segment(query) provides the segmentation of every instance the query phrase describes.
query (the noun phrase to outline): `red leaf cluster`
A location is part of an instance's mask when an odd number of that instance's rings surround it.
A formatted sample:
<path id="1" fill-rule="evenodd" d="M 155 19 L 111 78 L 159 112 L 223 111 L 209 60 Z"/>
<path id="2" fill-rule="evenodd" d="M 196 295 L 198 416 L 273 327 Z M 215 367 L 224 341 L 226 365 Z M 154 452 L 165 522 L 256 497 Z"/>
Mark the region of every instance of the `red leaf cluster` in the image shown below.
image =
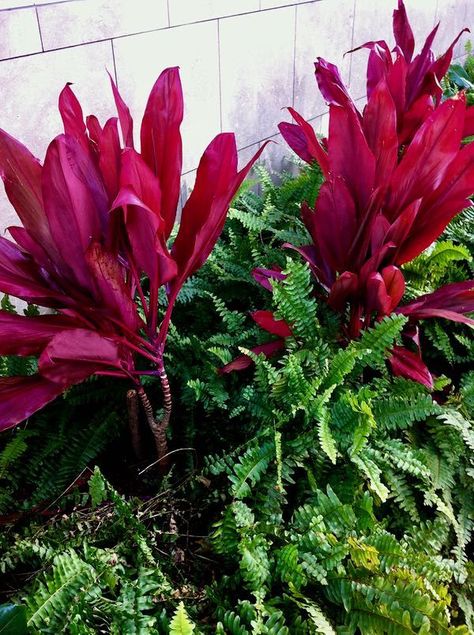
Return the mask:
<path id="1" fill-rule="evenodd" d="M 31 377 L 0 378 L 0 430 L 15 425 L 59 395 L 62 391 L 96 373 L 128 378 L 138 385 L 141 371 L 137 366 L 139 358 L 152 362 L 158 375 L 163 369 L 163 351 L 174 303 L 185 281 L 205 262 L 222 230 L 230 202 L 260 152 L 239 172 L 237 166 L 237 151 L 233 133 L 219 134 L 209 145 L 200 161 L 194 189 L 183 209 L 177 237 L 170 249 L 168 241 L 176 220 L 182 163 L 181 123 L 183 116 L 183 97 L 178 68 L 169 68 L 162 73 L 151 90 L 140 129 L 140 152 L 135 148 L 132 115 L 111 78 L 111 83 L 118 114 L 102 126 L 94 115 L 84 118 L 82 108 L 68 84 L 61 93 L 58 104 L 65 131 L 49 144 L 43 166 L 22 144 L 0 129 L 0 171 L 8 198 L 18 214 L 21 225 L 9 228 L 13 241 L 0 237 L 0 291 L 53 310 L 55 314 L 29 318 L 0 311 L 0 355 L 33 355 L 39 357 L 38 374 Z M 169 300 L 164 316 L 158 316 L 158 292 L 164 286 Z M 141 301 L 144 318 L 140 317 L 136 301 Z M 142 284 L 148 278 L 148 300 Z"/>
<path id="2" fill-rule="evenodd" d="M 449 67 L 456 39 L 445 54 L 436 60 L 430 48 L 438 27 L 430 33 L 420 53 L 413 58 L 415 43 L 403 2 L 400 0 L 392 18 L 396 45 L 392 52 L 384 41 L 368 42 L 362 46 L 370 49 L 367 73 L 367 103 L 362 113 L 358 111 L 343 82 L 337 67 L 320 58 L 316 61 L 316 79 L 322 94 L 329 105 L 329 136 L 321 143 L 310 124 L 289 107 L 294 123 L 280 123 L 280 131 L 291 148 L 305 161 L 318 163 L 325 177 L 314 208 L 302 204 L 302 218 L 312 240 L 311 245 L 296 249 L 309 264 L 331 307 L 348 317 L 344 333 L 348 339 L 359 337 L 361 330 L 395 311 L 407 315 L 413 321 L 430 317 L 441 317 L 474 325 L 466 314 L 474 311 L 474 281 L 448 285 L 405 306 L 399 306 L 405 291 L 405 280 L 400 267 L 420 254 L 438 238 L 452 218 L 470 204 L 469 198 L 474 192 L 474 143 L 461 145 L 471 120 L 463 95 L 443 102 L 440 82 Z M 392 357 L 392 370 L 432 387 L 432 379 L 418 352 L 395 348 Z M 268 317 L 264 329 L 274 334 Z"/>

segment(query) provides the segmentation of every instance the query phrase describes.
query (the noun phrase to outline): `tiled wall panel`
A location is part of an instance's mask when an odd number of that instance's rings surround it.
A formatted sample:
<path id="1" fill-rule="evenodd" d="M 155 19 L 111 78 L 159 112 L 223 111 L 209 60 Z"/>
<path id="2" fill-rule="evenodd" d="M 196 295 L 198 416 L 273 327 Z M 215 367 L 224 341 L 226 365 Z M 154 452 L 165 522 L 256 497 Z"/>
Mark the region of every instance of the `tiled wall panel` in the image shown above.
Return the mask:
<path id="1" fill-rule="evenodd" d="M 148 95 L 154 82 L 161 71 L 168 66 L 179 66 L 185 95 L 185 118 L 182 126 L 184 161 L 184 172 L 196 168 L 201 154 L 210 141 L 220 130 L 219 85 L 218 44 L 218 30 L 216 21 L 209 21 L 141 35 L 124 38 L 114 41 L 114 46 L 118 83 L 123 95 L 137 119 L 141 119 Z"/>
<path id="2" fill-rule="evenodd" d="M 224 129 L 236 131 L 238 147 L 247 146 L 257 139 L 262 139 L 273 134 L 277 131 L 276 127 L 282 116 L 281 108 L 292 104 L 293 95 L 294 39 L 295 7 L 288 7 L 268 12 L 264 12 L 220 20 L 220 63 L 221 77 L 222 123 Z"/>
<path id="3" fill-rule="evenodd" d="M 62 129 L 57 107 L 57 95 L 66 82 L 72 82 L 86 113 L 95 112 L 102 119 L 114 112 L 106 70 L 116 75 L 121 90 L 137 119 L 141 117 L 150 88 L 163 67 L 180 65 L 185 97 L 183 198 L 192 184 L 200 155 L 211 138 L 221 130 L 234 130 L 237 136 L 240 163 L 248 160 L 266 138 L 277 141 L 267 148 L 265 162 L 271 169 L 290 168 L 287 149 L 278 136 L 277 123 L 289 116 L 281 109 L 292 104 L 322 132 L 327 128 L 327 108 L 316 88 L 312 64 L 318 55 L 338 64 L 355 97 L 363 100 L 366 52 L 362 51 L 343 57 L 346 51 L 370 39 L 391 38 L 391 15 L 397 0 L 0 0 L 0 84 L 3 90 L 0 105 L 0 126 L 22 140 L 39 156 L 44 156 L 47 142 Z M 465 25 L 474 30 L 474 0 L 405 0 L 418 44 L 439 19 L 442 23 L 434 46 L 441 53 Z M 14 220 L 12 211 L 0 194 L 0 231 Z M 468 35 L 464 35 L 456 47 L 455 56 L 462 56 Z"/>
<path id="4" fill-rule="evenodd" d="M 168 21 L 167 0 L 75 0 L 58 5 L 47 5 L 37 8 L 38 18 L 45 50 L 58 48 L 100 40 L 167 27 Z"/>

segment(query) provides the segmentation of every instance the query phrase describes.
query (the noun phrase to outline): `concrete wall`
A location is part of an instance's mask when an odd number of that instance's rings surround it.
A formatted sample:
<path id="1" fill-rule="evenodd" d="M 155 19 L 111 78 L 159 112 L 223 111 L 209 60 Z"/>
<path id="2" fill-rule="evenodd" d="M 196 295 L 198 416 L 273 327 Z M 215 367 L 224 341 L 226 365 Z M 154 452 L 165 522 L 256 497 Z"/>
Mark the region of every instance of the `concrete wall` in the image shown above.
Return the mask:
<path id="1" fill-rule="evenodd" d="M 370 39 L 391 38 L 391 14 L 397 0 L 61 0 L 54 2 L 47 0 L 0 0 L 0 126 L 23 141 L 38 157 L 43 157 L 48 141 L 62 130 L 56 106 L 58 93 L 66 82 L 72 82 L 86 114 L 95 113 L 103 120 L 114 112 L 106 69 L 114 75 L 124 97 L 137 117 L 141 117 L 148 92 L 160 71 L 167 66 L 180 65 L 185 94 L 186 111 L 183 129 L 185 184 L 192 182 L 199 157 L 210 139 L 221 130 L 235 130 L 242 160 L 257 149 L 262 140 L 271 137 L 278 141 L 277 123 L 287 116 L 280 109 L 293 104 L 305 117 L 315 119 L 315 128 L 324 127 L 326 106 L 316 90 L 312 63 L 317 55 L 339 64 L 355 98 L 363 98 L 366 52 L 343 57 L 344 52 Z M 405 0 L 418 38 L 427 33 L 439 19 L 443 22 L 436 42 L 437 50 L 442 51 L 464 25 L 474 27 L 474 0 Z M 272 144 L 264 159 L 272 168 L 279 169 L 287 152 L 284 146 Z M 0 230 L 16 221 L 14 214 L 4 197 L 0 199 Z M 462 55 L 465 38 L 457 47 L 456 56 Z"/>

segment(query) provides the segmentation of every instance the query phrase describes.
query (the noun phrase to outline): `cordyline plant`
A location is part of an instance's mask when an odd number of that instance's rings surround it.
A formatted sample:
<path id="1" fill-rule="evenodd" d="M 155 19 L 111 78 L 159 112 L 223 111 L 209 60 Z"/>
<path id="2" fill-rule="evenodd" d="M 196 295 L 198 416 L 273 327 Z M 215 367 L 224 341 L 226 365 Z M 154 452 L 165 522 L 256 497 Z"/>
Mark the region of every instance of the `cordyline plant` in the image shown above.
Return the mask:
<path id="1" fill-rule="evenodd" d="M 474 320 L 465 315 L 474 311 L 474 280 L 450 284 L 404 305 L 400 305 L 405 289 L 404 277 L 400 267 L 418 256 L 438 238 L 452 218 L 468 206 L 474 190 L 474 143 L 462 145 L 466 124 L 466 106 L 464 96 L 439 103 L 438 84 L 449 65 L 453 46 L 435 62 L 429 48 L 436 30 L 429 36 L 421 54 L 411 61 L 414 44 L 402 1 L 394 16 L 395 46 L 393 63 L 390 51 L 379 42 L 366 44 L 371 48 L 368 69 L 369 98 L 362 114 L 357 111 L 336 67 L 320 59 L 316 64 L 316 75 L 321 91 L 329 104 L 329 136 L 321 143 L 308 122 L 290 108 L 295 124 L 281 123 L 280 131 L 292 148 L 307 162 L 317 161 L 326 179 L 313 209 L 303 203 L 302 218 L 312 240 L 312 244 L 296 249 L 308 263 L 329 305 L 346 317 L 343 328 L 346 339 L 358 338 L 362 329 L 394 312 L 409 316 L 409 323 L 404 333 L 407 346 L 395 346 L 390 359 L 393 372 L 433 387 L 432 376 L 421 358 L 417 322 L 426 318 L 445 318 L 473 326 Z M 291 325 L 275 319 L 271 312 L 258 311 L 253 316 L 259 325 L 280 338 L 253 351 L 270 354 L 283 347 L 283 338 L 291 336 Z M 272 278 L 281 278 L 281 272 L 258 270 L 253 275 L 268 289 Z M 242 356 L 222 369 L 226 372 L 247 366 L 251 360 Z M 402 94 L 405 100 L 399 103 L 396 98 Z"/>
<path id="2" fill-rule="evenodd" d="M 176 220 L 182 162 L 180 127 L 183 116 L 183 98 L 178 68 L 169 68 L 161 74 L 150 93 L 140 130 L 141 152 L 134 149 L 133 120 L 112 79 L 111 83 L 119 117 L 109 119 L 102 128 L 94 115 L 84 120 L 81 107 L 68 84 L 60 94 L 59 107 L 65 132 L 50 142 L 43 165 L 19 142 L 0 130 L 0 170 L 8 197 L 23 226 L 8 228 L 14 241 L 0 237 L 0 291 L 52 310 L 53 314 L 27 317 L 0 311 L 0 355 L 38 356 L 38 373 L 32 376 L 0 378 L 0 430 L 18 424 L 70 387 L 95 374 L 130 379 L 142 402 L 155 439 L 160 460 L 166 453 L 166 431 L 171 411 L 171 395 L 163 361 L 164 349 L 174 304 L 185 281 L 206 261 L 223 228 L 230 202 L 260 152 L 239 172 L 234 134 L 220 133 L 208 146 L 199 163 L 194 189 L 183 209 L 178 233 L 170 249 L 167 244 Z M 164 416 L 157 422 L 139 377 L 145 374 L 158 376 L 162 383 Z M 168 301 L 163 315 L 159 315 L 158 295 L 163 288 Z M 148 281 L 148 297 L 142 283 Z"/>

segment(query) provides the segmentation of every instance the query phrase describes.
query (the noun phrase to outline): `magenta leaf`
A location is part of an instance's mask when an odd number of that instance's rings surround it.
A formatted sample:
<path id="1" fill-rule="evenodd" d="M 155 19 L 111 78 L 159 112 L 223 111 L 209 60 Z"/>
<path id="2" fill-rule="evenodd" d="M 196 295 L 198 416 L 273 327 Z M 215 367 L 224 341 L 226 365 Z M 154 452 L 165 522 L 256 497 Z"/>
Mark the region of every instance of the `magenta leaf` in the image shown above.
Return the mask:
<path id="1" fill-rule="evenodd" d="M 236 371 L 243 370 L 251 366 L 254 362 L 249 356 L 242 354 L 229 363 L 219 369 L 219 374 L 227 374 Z M 251 348 L 251 352 L 257 355 L 262 353 L 266 357 L 270 357 L 274 355 L 285 347 L 284 339 L 281 339 L 273 341 Z"/>
<path id="2" fill-rule="evenodd" d="M 433 379 L 431 374 L 426 366 L 420 356 L 405 348 L 400 346 L 395 346 L 392 350 L 392 354 L 388 361 L 395 376 L 400 376 L 422 384 L 430 390 L 434 389 Z"/>
<path id="3" fill-rule="evenodd" d="M 177 205 L 180 193 L 180 180 L 182 168 L 182 144 L 180 130 L 184 108 L 182 90 L 179 74 L 179 68 L 168 68 L 161 74 L 153 87 L 149 97 L 142 123 L 141 132 L 141 149 L 143 157 L 159 180 L 162 193 L 162 204 L 161 211 L 165 224 L 165 239 L 169 237 L 174 225 Z"/>
<path id="4" fill-rule="evenodd" d="M 281 320 L 276 319 L 271 311 L 266 311 L 260 310 L 252 313 L 251 316 L 254 321 L 262 328 L 272 334 L 283 338 L 291 336 L 292 332 L 285 320 Z"/>
<path id="5" fill-rule="evenodd" d="M 26 377 L 0 377 L 0 430 L 4 430 L 14 426 L 23 421 L 52 401 L 63 392 L 64 387 L 56 383 L 50 381 L 37 375 Z"/>

